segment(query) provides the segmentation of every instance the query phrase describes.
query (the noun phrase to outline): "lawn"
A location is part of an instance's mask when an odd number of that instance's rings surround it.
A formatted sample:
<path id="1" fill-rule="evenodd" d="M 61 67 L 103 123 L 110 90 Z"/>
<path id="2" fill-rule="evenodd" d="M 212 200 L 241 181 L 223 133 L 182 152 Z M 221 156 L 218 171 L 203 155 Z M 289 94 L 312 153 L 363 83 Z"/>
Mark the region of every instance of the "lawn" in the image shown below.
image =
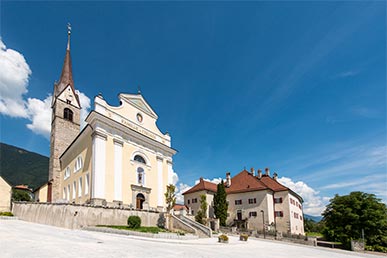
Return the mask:
<path id="1" fill-rule="evenodd" d="M 148 233 L 152 233 L 156 234 L 160 232 L 168 232 L 167 230 L 157 227 L 144 227 L 134 228 L 130 228 L 127 226 L 108 225 L 107 225 L 97 225 L 97 227 L 105 227 L 117 229 L 123 230 L 127 230 L 141 232 Z"/>

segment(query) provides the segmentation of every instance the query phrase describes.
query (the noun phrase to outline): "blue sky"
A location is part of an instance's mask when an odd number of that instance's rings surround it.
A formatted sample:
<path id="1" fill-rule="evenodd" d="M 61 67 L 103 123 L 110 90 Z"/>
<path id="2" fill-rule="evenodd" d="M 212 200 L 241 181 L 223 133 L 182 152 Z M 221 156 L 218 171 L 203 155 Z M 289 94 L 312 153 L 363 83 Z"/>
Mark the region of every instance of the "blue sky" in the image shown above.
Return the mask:
<path id="1" fill-rule="evenodd" d="M 1 51 L 0 62 L 0 103 L 1 141 L 46 155 L 50 154 L 47 137 L 48 97 L 52 91 L 54 81 L 59 79 L 67 42 L 66 25 L 69 21 L 72 25 L 71 48 L 75 86 L 83 95 L 83 107 L 92 106 L 88 101 L 101 92 L 111 105 L 118 104 L 117 94 L 121 92 L 135 93 L 139 84 L 144 97 L 159 115 L 158 125 L 161 130 L 171 132 L 173 147 L 179 151 L 174 160 L 174 168 L 179 177 L 178 186 L 180 192 L 193 185 L 200 176 L 211 180 L 225 176 L 226 171 L 236 174 L 243 169 L 268 167 L 279 174 L 281 182 L 294 189 L 305 198 L 305 213 L 317 215 L 334 193 L 343 194 L 358 190 L 374 193 L 387 203 L 386 142 L 386 5 L 385 1 L 269 2 L 90 2 L 15 2 L 1 1 L 0 6 Z"/>

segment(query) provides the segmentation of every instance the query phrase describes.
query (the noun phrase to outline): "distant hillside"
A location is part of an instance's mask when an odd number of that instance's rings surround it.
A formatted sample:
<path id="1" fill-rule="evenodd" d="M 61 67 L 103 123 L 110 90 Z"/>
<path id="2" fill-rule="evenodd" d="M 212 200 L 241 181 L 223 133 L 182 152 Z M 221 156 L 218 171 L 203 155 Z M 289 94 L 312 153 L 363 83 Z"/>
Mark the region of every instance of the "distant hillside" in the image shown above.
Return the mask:
<path id="1" fill-rule="evenodd" d="M 320 222 L 322 220 L 322 216 L 315 216 L 304 214 L 304 217 L 308 219 L 312 220 L 316 222 Z"/>
<path id="2" fill-rule="evenodd" d="M 28 185 L 31 188 L 35 189 L 43 184 L 48 181 L 48 174 L 49 158 L 36 153 L 30 152 L 26 150 L 2 143 L 0 143 L 0 174 L 7 182 L 13 186 L 15 185 L 24 184 Z"/>

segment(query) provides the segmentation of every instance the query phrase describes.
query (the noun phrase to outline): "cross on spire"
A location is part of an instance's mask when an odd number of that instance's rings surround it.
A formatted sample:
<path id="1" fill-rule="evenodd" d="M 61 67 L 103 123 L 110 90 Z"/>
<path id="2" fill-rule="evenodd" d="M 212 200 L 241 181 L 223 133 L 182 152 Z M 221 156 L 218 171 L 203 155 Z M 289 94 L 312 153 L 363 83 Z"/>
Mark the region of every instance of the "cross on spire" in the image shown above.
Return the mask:
<path id="1" fill-rule="evenodd" d="M 68 37 L 67 51 L 68 50 L 70 50 L 70 43 L 71 29 L 71 24 L 69 23 L 67 23 Z"/>

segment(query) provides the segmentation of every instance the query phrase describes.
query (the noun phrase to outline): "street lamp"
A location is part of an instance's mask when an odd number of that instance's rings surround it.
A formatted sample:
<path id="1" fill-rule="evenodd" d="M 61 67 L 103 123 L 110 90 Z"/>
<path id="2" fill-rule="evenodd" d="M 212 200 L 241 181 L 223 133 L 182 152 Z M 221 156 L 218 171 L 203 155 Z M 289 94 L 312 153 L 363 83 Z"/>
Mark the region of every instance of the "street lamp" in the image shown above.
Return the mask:
<path id="1" fill-rule="evenodd" d="M 266 238 L 265 226 L 264 217 L 264 210 L 261 210 L 263 223 L 263 228 L 264 238 Z"/>

